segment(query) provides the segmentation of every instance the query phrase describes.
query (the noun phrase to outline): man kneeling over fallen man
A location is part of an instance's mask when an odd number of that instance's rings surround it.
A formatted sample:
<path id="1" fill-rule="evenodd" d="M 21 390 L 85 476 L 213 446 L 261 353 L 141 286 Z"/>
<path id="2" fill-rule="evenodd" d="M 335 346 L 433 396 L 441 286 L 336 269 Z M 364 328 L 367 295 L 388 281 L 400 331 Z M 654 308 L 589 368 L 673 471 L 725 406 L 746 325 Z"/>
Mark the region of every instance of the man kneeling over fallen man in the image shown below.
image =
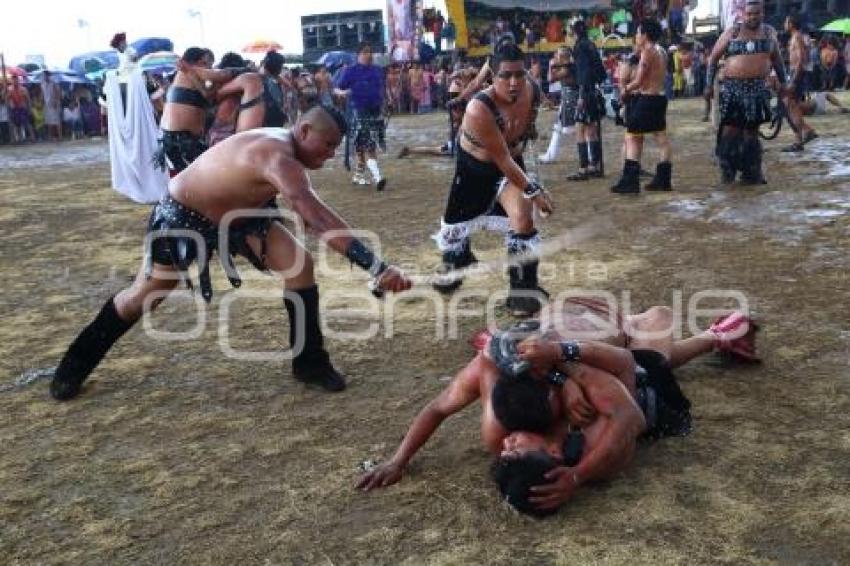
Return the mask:
<path id="1" fill-rule="evenodd" d="M 638 439 L 687 435 L 691 429 L 690 403 L 680 389 L 671 370 L 702 354 L 717 351 L 741 362 L 758 362 L 755 352 L 756 323 L 737 312 L 718 318 L 708 331 L 684 340 L 672 340 L 673 314 L 668 307 L 654 307 L 638 315 L 624 317 L 594 299 L 572 298 L 554 313 L 551 306 L 538 321 L 528 321 L 493 336 L 482 332 L 472 343 L 480 352 L 455 377 L 451 383 L 418 414 L 392 458 L 363 474 L 356 487 L 367 491 L 399 482 L 409 461 L 445 419 L 480 398 L 483 406 L 480 436 L 487 450 L 496 457 L 492 474 L 505 500 L 519 511 L 536 516 L 549 515 L 570 499 L 579 486 L 617 476 L 632 460 Z M 601 340 L 573 340 L 590 334 L 607 337 Z"/>

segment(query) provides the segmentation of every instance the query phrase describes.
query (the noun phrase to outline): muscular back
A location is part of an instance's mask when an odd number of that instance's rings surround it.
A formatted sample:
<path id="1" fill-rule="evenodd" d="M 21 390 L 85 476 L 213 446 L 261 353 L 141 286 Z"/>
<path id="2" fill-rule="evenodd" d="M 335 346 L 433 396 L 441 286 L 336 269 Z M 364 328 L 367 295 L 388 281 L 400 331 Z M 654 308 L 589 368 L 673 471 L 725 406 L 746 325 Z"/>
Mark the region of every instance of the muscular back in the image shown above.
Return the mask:
<path id="1" fill-rule="evenodd" d="M 277 195 L 277 190 L 269 183 L 265 174 L 268 164 L 283 161 L 288 166 L 303 171 L 303 166 L 295 159 L 293 142 L 290 131 L 278 128 L 261 128 L 233 135 L 210 149 L 170 182 L 169 191 L 172 197 L 215 222 L 219 221 L 224 214 L 231 210 L 243 208 L 258 208 Z"/>
<path id="2" fill-rule="evenodd" d="M 656 44 L 650 44 L 642 51 L 639 66 L 638 75 L 640 78 L 640 83 L 637 90 L 642 94 L 652 95 L 663 94 L 667 67 L 666 63 L 667 59 L 667 55 L 664 49 L 660 46 Z"/>

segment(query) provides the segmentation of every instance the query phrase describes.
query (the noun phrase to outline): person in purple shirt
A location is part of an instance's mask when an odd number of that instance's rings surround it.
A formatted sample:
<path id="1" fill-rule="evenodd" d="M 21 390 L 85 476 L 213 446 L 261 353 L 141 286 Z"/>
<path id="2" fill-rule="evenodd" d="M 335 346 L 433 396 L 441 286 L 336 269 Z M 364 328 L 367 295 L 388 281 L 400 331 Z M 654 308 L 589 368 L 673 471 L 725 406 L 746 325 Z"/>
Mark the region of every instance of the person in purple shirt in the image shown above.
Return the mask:
<path id="1" fill-rule="evenodd" d="M 382 175 L 377 162 L 376 150 L 378 146 L 385 151 L 384 123 L 382 115 L 384 92 L 384 74 L 382 68 L 372 64 L 372 47 L 365 42 L 359 45 L 357 63 L 344 69 L 336 81 L 336 88 L 348 97 L 352 112 L 352 128 L 351 135 L 357 156 L 357 163 L 352 180 L 353 184 L 364 185 L 370 184 L 365 174 L 367 167 L 378 191 L 382 191 L 388 180 Z"/>

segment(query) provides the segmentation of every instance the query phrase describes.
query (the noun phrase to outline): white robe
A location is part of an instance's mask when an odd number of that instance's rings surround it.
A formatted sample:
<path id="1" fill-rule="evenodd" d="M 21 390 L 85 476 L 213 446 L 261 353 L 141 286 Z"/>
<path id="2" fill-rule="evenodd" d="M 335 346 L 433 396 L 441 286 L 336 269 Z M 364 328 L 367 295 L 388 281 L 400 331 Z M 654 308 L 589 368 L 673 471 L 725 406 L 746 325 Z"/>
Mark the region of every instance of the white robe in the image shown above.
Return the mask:
<path id="1" fill-rule="evenodd" d="M 126 77 L 126 91 L 127 107 L 125 111 L 120 88 L 120 78 L 114 70 L 107 73 L 104 89 L 107 95 L 108 115 L 108 127 L 111 169 L 111 178 L 113 189 L 139 203 L 157 203 L 167 192 L 169 178 L 167 172 L 154 167 L 152 160 L 158 145 L 159 129 L 155 121 L 153 107 L 148 96 L 144 77 L 141 70 L 137 68 Z"/>

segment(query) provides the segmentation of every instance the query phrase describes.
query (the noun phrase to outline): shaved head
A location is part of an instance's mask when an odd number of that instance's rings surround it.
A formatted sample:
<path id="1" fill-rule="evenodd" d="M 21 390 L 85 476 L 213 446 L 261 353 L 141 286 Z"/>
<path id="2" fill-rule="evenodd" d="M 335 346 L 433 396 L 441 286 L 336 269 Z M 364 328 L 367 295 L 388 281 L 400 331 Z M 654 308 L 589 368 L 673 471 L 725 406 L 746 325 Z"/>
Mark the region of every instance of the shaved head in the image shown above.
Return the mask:
<path id="1" fill-rule="evenodd" d="M 340 136 L 345 136 L 348 129 L 347 119 L 335 108 L 325 105 L 315 105 L 309 109 L 299 118 L 298 122 L 305 122 L 310 124 L 314 127 L 321 130 L 335 129 L 339 131 Z"/>

